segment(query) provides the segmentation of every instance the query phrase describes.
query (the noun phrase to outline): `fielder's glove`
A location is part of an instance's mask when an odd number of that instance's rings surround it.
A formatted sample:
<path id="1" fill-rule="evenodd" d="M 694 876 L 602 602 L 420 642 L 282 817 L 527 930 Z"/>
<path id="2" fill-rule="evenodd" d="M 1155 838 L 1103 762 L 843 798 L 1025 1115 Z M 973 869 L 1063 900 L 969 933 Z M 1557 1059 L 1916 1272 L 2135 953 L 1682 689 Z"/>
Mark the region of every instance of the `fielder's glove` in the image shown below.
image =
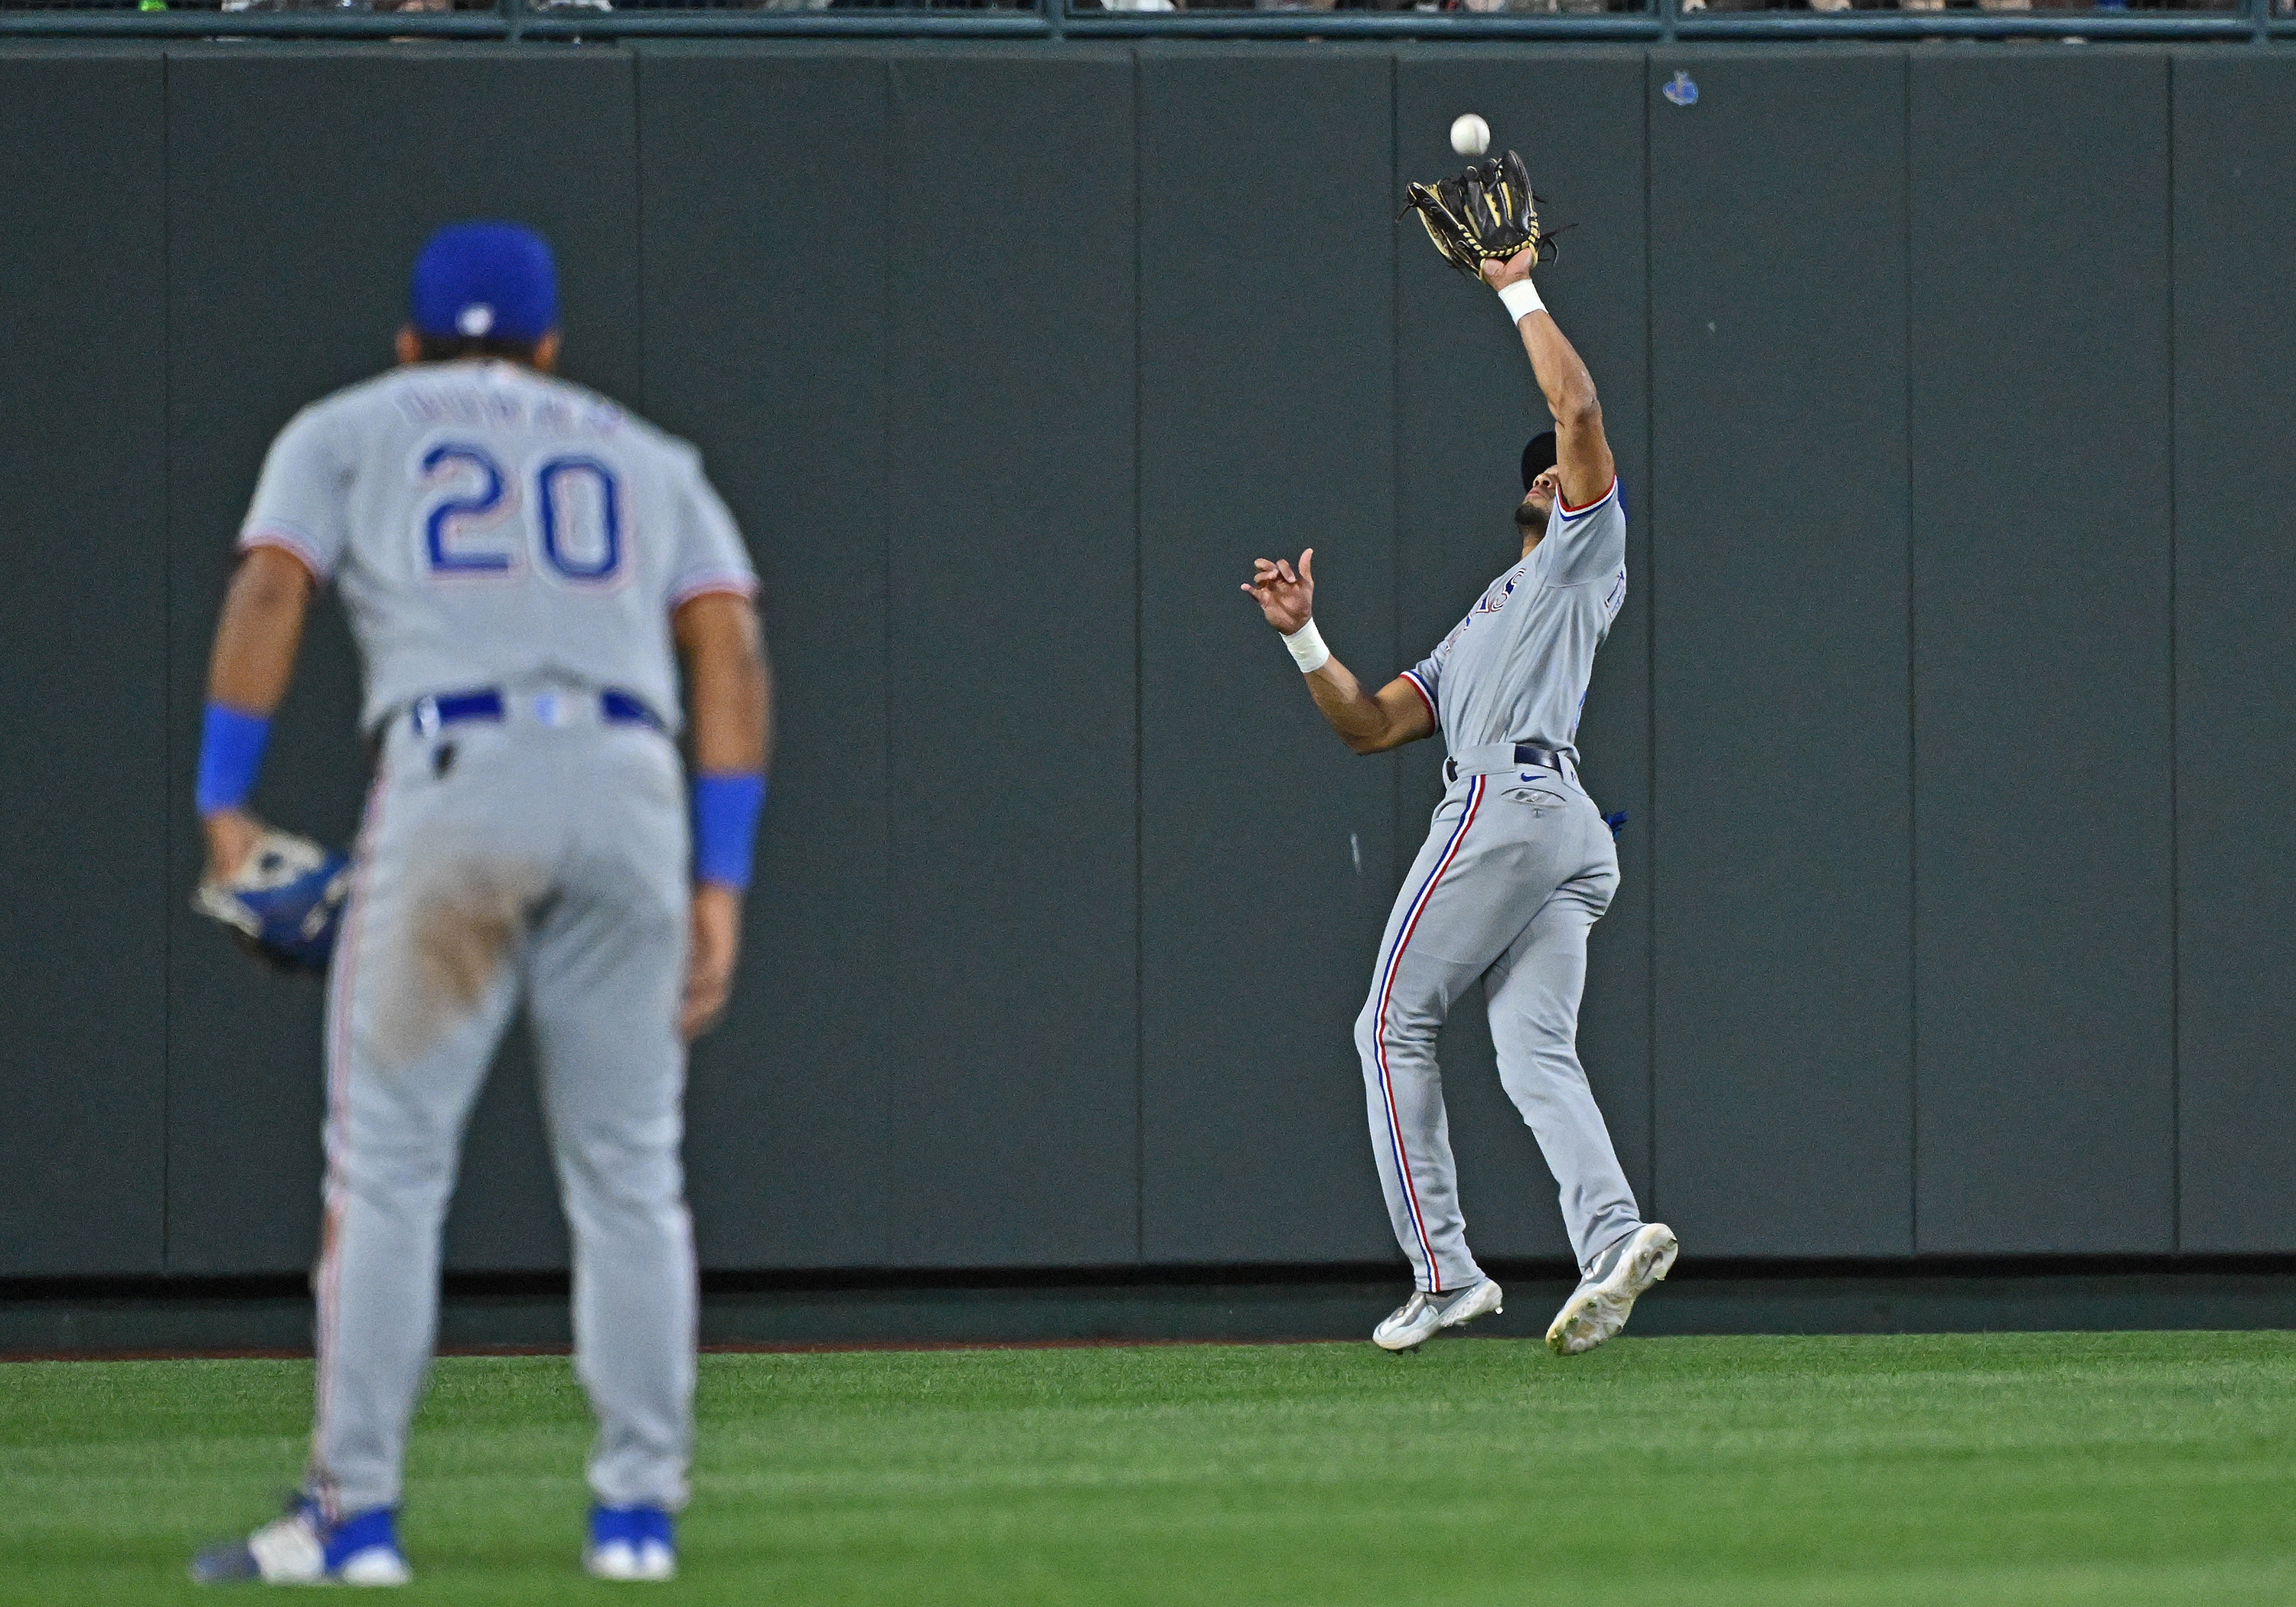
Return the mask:
<path id="1" fill-rule="evenodd" d="M 268 963 L 285 971 L 323 972 L 326 970 L 350 881 L 349 857 L 295 834 L 267 829 L 233 878 L 226 882 L 202 881 L 193 898 L 193 909 L 231 928 L 243 947 Z"/>
<path id="2" fill-rule="evenodd" d="M 1485 260 L 1510 258 L 1526 249 L 1539 252 L 1544 245 L 1526 169 L 1521 157 L 1512 150 L 1431 185 L 1414 182 L 1407 185 L 1406 210 L 1416 209 L 1432 242 L 1447 262 L 1472 279 L 1481 282 L 1480 266 Z"/>

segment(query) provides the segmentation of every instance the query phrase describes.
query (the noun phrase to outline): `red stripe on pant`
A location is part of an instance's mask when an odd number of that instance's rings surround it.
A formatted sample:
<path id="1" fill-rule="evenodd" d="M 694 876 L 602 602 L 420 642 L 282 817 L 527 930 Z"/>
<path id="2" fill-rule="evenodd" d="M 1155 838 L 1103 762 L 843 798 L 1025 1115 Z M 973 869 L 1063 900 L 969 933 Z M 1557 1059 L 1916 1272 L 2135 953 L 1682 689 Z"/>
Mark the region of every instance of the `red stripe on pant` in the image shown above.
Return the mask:
<path id="1" fill-rule="evenodd" d="M 1440 1276 L 1411 1173 L 1395 1102 L 1388 1058 L 1388 1014 L 1401 959 L 1439 881 L 1453 863 L 1479 810 L 1485 787 L 1485 777 L 1474 776 L 1461 819 L 1440 860 L 1414 899 L 1389 957 L 1374 1023 L 1377 1062 L 1394 1160 L 1432 1288 L 1428 1292 L 1442 1293 Z"/>

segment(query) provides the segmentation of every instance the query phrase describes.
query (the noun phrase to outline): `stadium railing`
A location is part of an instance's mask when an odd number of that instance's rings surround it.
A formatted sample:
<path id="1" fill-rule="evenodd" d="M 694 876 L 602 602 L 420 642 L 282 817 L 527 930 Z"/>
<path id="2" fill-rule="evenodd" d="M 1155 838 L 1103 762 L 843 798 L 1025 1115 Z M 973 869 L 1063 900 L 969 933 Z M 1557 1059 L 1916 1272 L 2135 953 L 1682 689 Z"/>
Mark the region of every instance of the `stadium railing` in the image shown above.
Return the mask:
<path id="1" fill-rule="evenodd" d="M 1719 39 L 1826 40 L 1892 38 L 2246 39 L 2260 44 L 2296 35 L 2296 0 L 2111 0 L 2059 10 L 2063 0 L 0 0 L 0 37 L 607 39 L 651 37 L 955 36 L 1040 39 L 1176 37 L 1464 39 L 1488 37 L 1681 41 Z"/>

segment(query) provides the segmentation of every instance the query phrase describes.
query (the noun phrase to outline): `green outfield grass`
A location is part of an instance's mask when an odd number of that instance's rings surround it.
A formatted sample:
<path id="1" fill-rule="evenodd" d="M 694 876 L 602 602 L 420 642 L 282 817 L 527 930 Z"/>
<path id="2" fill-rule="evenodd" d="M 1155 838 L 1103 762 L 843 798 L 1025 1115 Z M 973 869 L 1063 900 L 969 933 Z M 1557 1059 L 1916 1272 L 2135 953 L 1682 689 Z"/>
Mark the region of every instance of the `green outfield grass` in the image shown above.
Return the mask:
<path id="1" fill-rule="evenodd" d="M 696 1500 L 683 1526 L 685 1578 L 652 1596 L 733 1603 L 961 1603 L 1639 1604 L 1669 1607 L 1870 1603 L 2296 1603 L 2296 1334 L 2154 1334 L 1628 1340 L 1568 1363 L 1521 1341 L 1449 1338 L 1401 1358 L 1361 1345 L 1149 1348 L 705 1357 Z M 0 1365 L 0 1601 L 126 1603 L 212 1597 L 182 1578 L 198 1544 L 255 1522 L 297 1472 L 310 1368 L 290 1361 L 189 1361 Z M 585 1408 L 562 1358 L 477 1358 L 442 1362 L 416 1435 L 403 1532 L 422 1599 L 507 1604 L 629 1595 L 578 1574 Z"/>

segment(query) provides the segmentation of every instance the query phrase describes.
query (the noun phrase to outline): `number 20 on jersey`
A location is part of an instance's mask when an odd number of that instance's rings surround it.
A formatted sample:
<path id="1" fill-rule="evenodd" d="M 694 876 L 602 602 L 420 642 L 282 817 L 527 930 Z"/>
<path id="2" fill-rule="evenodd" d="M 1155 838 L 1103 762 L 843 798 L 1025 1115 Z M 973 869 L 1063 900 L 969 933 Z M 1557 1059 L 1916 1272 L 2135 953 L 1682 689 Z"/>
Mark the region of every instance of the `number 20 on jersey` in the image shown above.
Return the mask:
<path id="1" fill-rule="evenodd" d="M 566 582 L 585 586 L 611 586 L 619 577 L 626 559 L 620 487 L 611 467 L 596 457 L 577 454 L 548 457 L 533 467 L 529 486 L 515 487 L 499 463 L 483 447 L 449 442 L 431 447 L 419 460 L 422 480 L 437 488 L 418 521 L 422 562 L 432 579 L 509 578 L 525 570 L 529 552 L 539 569 Z"/>

